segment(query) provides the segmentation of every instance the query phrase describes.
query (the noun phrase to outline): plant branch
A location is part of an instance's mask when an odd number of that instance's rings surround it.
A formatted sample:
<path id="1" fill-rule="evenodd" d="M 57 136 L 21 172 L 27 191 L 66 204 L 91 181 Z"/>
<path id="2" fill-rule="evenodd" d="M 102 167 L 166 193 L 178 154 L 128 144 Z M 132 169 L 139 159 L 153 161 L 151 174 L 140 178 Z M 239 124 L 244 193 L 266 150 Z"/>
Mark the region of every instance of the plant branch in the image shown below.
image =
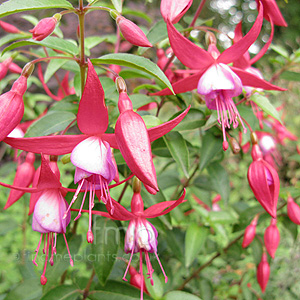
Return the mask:
<path id="1" fill-rule="evenodd" d="M 87 299 L 88 295 L 89 295 L 89 291 L 95 275 L 95 270 L 93 269 L 92 273 L 88 282 L 85 289 L 84 288 L 83 295 L 83 300 Z"/>

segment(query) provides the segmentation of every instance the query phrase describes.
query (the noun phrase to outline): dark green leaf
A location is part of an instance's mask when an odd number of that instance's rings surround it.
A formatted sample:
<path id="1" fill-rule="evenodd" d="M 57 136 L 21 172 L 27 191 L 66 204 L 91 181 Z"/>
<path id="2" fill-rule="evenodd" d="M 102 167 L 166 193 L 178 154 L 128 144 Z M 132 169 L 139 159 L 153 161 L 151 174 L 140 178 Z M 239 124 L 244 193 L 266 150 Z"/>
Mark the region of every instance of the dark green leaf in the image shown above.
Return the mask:
<path id="1" fill-rule="evenodd" d="M 202 127 L 205 123 L 206 122 L 204 113 L 200 110 L 195 108 L 191 108 L 185 117 L 175 128 L 176 131 L 186 130 L 190 130 Z M 172 119 L 181 113 L 183 111 L 181 111 L 172 116 Z"/>
<path id="2" fill-rule="evenodd" d="M 208 132 L 203 136 L 202 141 L 202 146 L 200 152 L 200 167 L 199 165 L 200 170 L 203 170 L 212 160 L 216 155 L 222 151 L 222 141 L 221 139 L 216 137 L 212 134 Z"/>
<path id="3" fill-rule="evenodd" d="M 282 224 L 284 225 L 285 229 L 287 229 L 290 233 L 293 239 L 296 240 L 296 239 L 298 235 L 298 225 L 292 222 L 291 221 L 287 216 L 284 216 L 283 219 Z"/>
<path id="4" fill-rule="evenodd" d="M 72 113 L 65 111 L 52 111 L 50 112 L 49 112 L 43 117 L 34 122 L 28 129 L 26 133 L 25 137 L 29 137 L 42 136 L 48 135 L 56 132 L 64 130 L 70 123 L 76 119 L 76 116 Z"/>
<path id="5" fill-rule="evenodd" d="M 60 101 L 54 103 L 49 110 L 48 113 L 56 111 L 57 112 L 69 112 L 75 114 L 77 114 L 78 108 L 78 103 L 77 103 L 79 99 L 78 98 L 76 95 L 71 95 L 66 97 Z"/>
<path id="6" fill-rule="evenodd" d="M 63 8 L 68 9 L 73 8 L 71 4 L 68 1 L 64 0 L 25 0 L 27 1 L 19 0 L 12 0 L 4 2 L 0 6 L 0 17 L 2 17 L 18 12 L 33 10 L 56 8 Z"/>
<path id="7" fill-rule="evenodd" d="M 188 179 L 189 175 L 189 152 L 185 141 L 181 134 L 178 132 L 170 132 L 163 136 L 163 137 L 166 144 L 172 156 L 176 162 L 177 164 L 182 170 L 184 174 Z"/>
<path id="8" fill-rule="evenodd" d="M 169 292 L 165 295 L 164 300 L 197 300 L 201 300 L 200 298 L 192 294 L 186 292 L 178 291 L 173 291 Z"/>
<path id="9" fill-rule="evenodd" d="M 64 64 L 68 62 L 68 60 L 60 59 L 52 59 L 47 66 L 46 73 L 45 71 L 44 78 L 45 82 L 47 83 L 49 79 L 53 76 L 55 72 L 61 68 Z"/>
<path id="10" fill-rule="evenodd" d="M 78 54 L 78 47 L 73 43 L 67 40 L 62 39 L 55 37 L 50 36 L 41 41 L 36 41 L 32 39 L 16 42 L 7 47 L 3 50 L 2 55 L 8 51 L 24 46 L 30 45 L 34 45 L 43 46 L 52 49 L 63 51 L 68 53 L 72 55 L 74 55 Z"/>
<path id="11" fill-rule="evenodd" d="M 191 224 L 188 228 L 186 232 L 185 241 L 185 267 L 188 268 L 192 263 L 199 253 L 204 245 L 205 242 L 208 235 L 208 233 L 207 229 L 196 224 Z"/>
<path id="12" fill-rule="evenodd" d="M 251 96 L 251 100 L 257 104 L 263 111 L 277 120 L 281 123 L 281 120 L 278 112 L 275 107 L 271 104 L 267 97 L 264 96 L 257 93 L 256 93 Z"/>
<path id="13" fill-rule="evenodd" d="M 229 211 L 222 210 L 220 211 L 210 211 L 209 214 L 210 221 L 215 224 L 231 224 L 236 222 L 237 220 L 237 219 L 234 214 L 229 212 Z"/>
<path id="14" fill-rule="evenodd" d="M 131 54 L 123 53 L 117 53 L 113 54 L 108 54 L 96 59 L 90 60 L 94 63 L 109 64 L 113 64 L 125 66 L 140 70 L 145 72 L 151 75 L 159 80 L 163 83 L 172 91 L 173 91 L 171 84 L 166 76 L 158 66 L 150 60 L 146 58 Z"/>
<path id="15" fill-rule="evenodd" d="M 122 14 L 125 15 L 131 15 L 142 18 L 149 22 L 150 24 L 152 21 L 152 19 L 148 16 L 150 15 L 142 11 L 135 9 L 136 10 L 129 9 L 124 7 L 123 10 Z"/>
<path id="16" fill-rule="evenodd" d="M 75 286 L 65 285 L 61 285 L 52 289 L 44 295 L 41 299 L 42 300 L 72 300 L 77 299 L 77 297 L 81 295 L 80 290 L 78 290 Z"/>
<path id="17" fill-rule="evenodd" d="M 145 281 L 147 289 L 150 295 L 153 299 L 161 299 L 163 295 L 164 291 L 163 285 L 160 279 L 155 273 L 152 274 L 154 283 L 155 284 L 151 285 L 151 281 L 147 279 Z M 147 271 L 146 267 L 144 268 L 143 269 L 144 273 L 144 277 L 147 278 Z"/>
<path id="18" fill-rule="evenodd" d="M 21 34 L 8 34 L 6 35 L 0 39 L 0 47 L 1 47 L 6 44 L 20 39 L 29 38 L 31 37 L 31 35 Z"/>
<path id="19" fill-rule="evenodd" d="M 199 281 L 199 286 L 200 294 L 203 300 L 212 300 L 213 298 L 213 288 L 212 283 L 208 280 L 204 278 Z"/>
<path id="20" fill-rule="evenodd" d="M 255 264 L 258 265 L 260 262 L 262 257 L 263 251 L 262 245 L 258 238 L 256 236 L 250 245 L 250 246 L 252 250 L 252 256 L 253 254 Z"/>
<path id="21" fill-rule="evenodd" d="M 134 69 L 125 69 L 120 71 L 119 75 L 125 79 L 134 78 L 144 78 L 151 79 L 151 76 L 142 71 Z"/>
<path id="22" fill-rule="evenodd" d="M 229 176 L 226 170 L 218 163 L 211 163 L 207 168 L 210 179 L 211 184 L 213 189 L 219 194 L 221 195 L 222 199 L 223 200 L 224 200 L 226 204 L 229 198 L 230 191 Z"/>
<path id="23" fill-rule="evenodd" d="M 93 264 L 95 271 L 100 283 L 104 286 L 115 263 L 119 245 L 120 239 L 120 234 L 117 226 L 115 222 L 109 219 L 105 219 L 101 217 L 97 217 L 94 223 L 93 230 L 94 236 L 94 240 L 92 244 L 91 251 L 96 258 Z"/>
<path id="24" fill-rule="evenodd" d="M 143 94 L 133 94 L 129 96 L 132 102 L 133 108 L 133 109 L 137 109 L 147 104 L 154 102 L 154 98 Z"/>

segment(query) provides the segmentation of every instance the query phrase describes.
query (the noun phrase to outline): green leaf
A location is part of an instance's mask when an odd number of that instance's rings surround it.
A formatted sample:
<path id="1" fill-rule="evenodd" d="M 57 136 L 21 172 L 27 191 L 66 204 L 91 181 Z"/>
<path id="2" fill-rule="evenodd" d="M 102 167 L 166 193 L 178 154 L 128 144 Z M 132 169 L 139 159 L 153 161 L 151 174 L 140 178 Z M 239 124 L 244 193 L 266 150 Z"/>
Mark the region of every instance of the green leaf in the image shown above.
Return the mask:
<path id="1" fill-rule="evenodd" d="M 300 81 L 300 73 L 296 72 L 288 71 L 283 72 L 280 76 L 281 79 L 284 79 L 290 81 Z"/>
<path id="2" fill-rule="evenodd" d="M 52 8 L 56 8 L 73 9 L 72 4 L 65 0 L 25 0 L 27 1 L 21 0 L 11 0 L 5 2 L 0 5 L 0 18 L 5 16 L 19 12 L 31 10 L 48 9 Z"/>
<path id="3" fill-rule="evenodd" d="M 125 79 L 136 78 L 142 78 L 151 79 L 151 76 L 142 71 L 134 69 L 125 69 L 120 71 L 119 75 Z"/>
<path id="4" fill-rule="evenodd" d="M 77 299 L 77 297 L 81 295 L 80 290 L 74 286 L 68 285 L 61 285 L 52 289 L 41 298 L 41 300 L 72 300 Z"/>
<path id="5" fill-rule="evenodd" d="M 191 224 L 188 228 L 186 232 L 185 241 L 185 267 L 188 268 L 192 263 L 199 253 L 204 245 L 205 242 L 208 235 L 208 233 L 207 229 L 196 224 Z"/>
<path id="6" fill-rule="evenodd" d="M 77 55 L 78 53 L 78 48 L 73 42 L 55 37 L 50 36 L 41 41 L 36 41 L 32 39 L 16 42 L 7 47 L 3 50 L 2 55 L 8 51 L 24 46 L 30 45 L 34 45 L 43 46 L 52 49 L 54 49 L 66 52 L 72 55 Z"/>
<path id="7" fill-rule="evenodd" d="M 276 45 L 272 44 L 270 47 L 271 49 L 277 53 L 285 58 L 289 59 L 287 58 L 289 58 L 289 54 L 286 49 L 285 49 L 281 46 L 280 45 Z"/>
<path id="8" fill-rule="evenodd" d="M 200 163 L 199 167 L 201 171 L 202 170 L 211 162 L 214 157 L 222 151 L 222 141 L 221 139 L 216 137 L 212 134 L 208 132 L 203 136 L 202 141 L 202 146 L 200 152 Z"/>
<path id="9" fill-rule="evenodd" d="M 278 112 L 275 107 L 271 104 L 267 97 L 264 96 L 259 94 L 260 93 L 256 93 L 251 96 L 251 100 L 257 104 L 263 111 L 277 120 L 281 123 L 282 123 Z"/>
<path id="10" fill-rule="evenodd" d="M 20 284 L 13 288 L 7 295 L 4 299 L 5 300 L 28 300 L 39 299 L 42 295 L 42 286 L 40 283 L 40 278 L 32 278 L 24 281 Z"/>
<path id="11" fill-rule="evenodd" d="M 199 281 L 199 286 L 200 294 L 203 300 L 212 300 L 213 298 L 213 288 L 212 283 L 208 280 L 204 278 Z"/>
<path id="12" fill-rule="evenodd" d="M 111 1 L 115 8 L 119 13 L 122 13 L 122 0 L 111 0 Z"/>
<path id="13" fill-rule="evenodd" d="M 52 59 L 47 66 L 46 73 L 45 71 L 44 77 L 45 83 L 47 83 L 49 79 L 53 76 L 55 72 L 61 68 L 64 64 L 68 62 L 68 60 L 60 59 Z"/>
<path id="14" fill-rule="evenodd" d="M 220 211 L 210 211 L 209 214 L 209 218 L 212 223 L 217 224 L 231 224 L 236 222 L 237 220 L 237 219 L 234 214 L 228 211 L 222 210 Z"/>
<path id="15" fill-rule="evenodd" d="M 69 112 L 75 114 L 77 114 L 78 108 L 78 103 L 77 103 L 79 100 L 77 96 L 75 95 L 69 95 L 63 99 L 54 103 L 49 110 L 48 113 L 56 111 L 61 112 Z"/>
<path id="16" fill-rule="evenodd" d="M 133 109 L 137 109 L 147 104 L 151 103 L 155 101 L 154 98 L 143 94 L 133 94 L 129 96 L 132 102 L 133 108 Z"/>
<path id="17" fill-rule="evenodd" d="M 91 248 L 91 252 L 97 259 L 93 263 L 94 268 L 99 281 L 104 286 L 106 282 L 114 265 L 116 260 L 115 258 L 117 254 L 118 250 L 120 235 L 118 228 L 115 222 L 109 219 L 105 219 L 101 217 L 97 217 L 94 223 L 93 230 L 94 236 L 94 240 Z"/>
<path id="18" fill-rule="evenodd" d="M 29 38 L 31 37 L 31 35 L 21 34 L 8 34 L 6 35 L 0 39 L 0 47 L 2 47 L 4 45 L 20 39 Z"/>
<path id="19" fill-rule="evenodd" d="M 192 294 L 186 292 L 178 291 L 171 291 L 165 295 L 164 300 L 197 300 L 201 300 L 200 298 Z"/>
<path id="20" fill-rule="evenodd" d="M 166 76 L 160 68 L 154 63 L 148 59 L 143 57 L 131 54 L 123 53 L 115 53 L 113 54 L 108 54 L 96 59 L 91 59 L 92 63 L 110 64 L 114 64 L 129 67 L 143 71 L 151 75 L 159 80 L 169 88 L 173 92 L 171 84 Z"/>
<path id="21" fill-rule="evenodd" d="M 220 194 L 225 203 L 228 201 L 230 192 L 229 176 L 226 170 L 218 163 L 211 163 L 207 168 L 208 173 L 210 178 L 210 182 L 212 187 L 216 192 Z"/>
<path id="22" fill-rule="evenodd" d="M 179 131 L 186 130 L 190 130 L 202 127 L 205 123 L 206 121 L 204 113 L 200 110 L 195 108 L 191 108 L 187 114 L 181 122 L 176 126 L 174 130 Z M 172 119 L 179 115 L 179 114 L 183 112 L 181 111 L 172 116 Z"/>
<path id="23" fill-rule="evenodd" d="M 177 164 L 182 170 L 184 174 L 188 179 L 189 175 L 189 153 L 185 140 L 179 132 L 170 132 L 163 136 L 163 138 L 172 156 L 176 162 Z"/>
<path id="24" fill-rule="evenodd" d="M 151 281 L 148 279 L 145 280 L 146 286 L 148 291 L 150 295 L 153 299 L 161 299 L 163 295 L 164 291 L 163 285 L 160 279 L 155 272 L 152 274 L 154 283 L 155 284 L 151 285 Z M 145 266 L 143 266 L 144 279 L 145 278 L 147 278 L 147 270 Z"/>
<path id="25" fill-rule="evenodd" d="M 148 23 L 151 23 L 152 21 L 151 17 L 148 16 L 150 15 L 142 11 L 135 9 L 134 10 L 130 9 L 124 7 L 123 10 L 122 14 L 125 15 L 131 15 L 145 19 Z"/>
<path id="26" fill-rule="evenodd" d="M 252 250 L 252 254 L 254 259 L 255 264 L 258 265 L 260 262 L 262 257 L 263 251 L 262 245 L 260 241 L 256 236 L 250 245 L 250 246 Z"/>
<path id="27" fill-rule="evenodd" d="M 0 221 L 0 236 L 6 235 L 9 232 L 13 230 L 18 227 L 18 223 L 13 219 L 11 218 L 7 218 L 5 219 Z"/>
<path id="28" fill-rule="evenodd" d="M 76 119 L 76 117 L 73 113 L 65 111 L 51 111 L 53 112 L 49 112 L 43 117 L 34 122 L 28 129 L 25 135 L 25 137 L 45 136 L 56 132 L 64 130 L 70 123 Z"/>

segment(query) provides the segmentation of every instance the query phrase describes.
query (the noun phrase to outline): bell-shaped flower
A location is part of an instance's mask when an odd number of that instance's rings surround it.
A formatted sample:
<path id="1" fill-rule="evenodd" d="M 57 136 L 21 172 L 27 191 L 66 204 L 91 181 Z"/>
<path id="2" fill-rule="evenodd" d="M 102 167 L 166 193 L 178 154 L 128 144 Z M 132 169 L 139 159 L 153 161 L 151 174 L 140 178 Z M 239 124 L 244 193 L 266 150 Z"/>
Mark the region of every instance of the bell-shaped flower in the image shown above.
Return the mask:
<path id="1" fill-rule="evenodd" d="M 13 183 L 14 186 L 25 187 L 27 187 L 32 183 L 35 171 L 34 164 L 35 159 L 35 155 L 32 153 L 28 153 L 26 157 L 26 160 L 18 166 L 15 177 Z M 4 210 L 8 208 L 17 201 L 23 196 L 25 192 L 21 191 L 13 190 L 11 190 L 7 201 L 5 205 Z"/>
<path id="2" fill-rule="evenodd" d="M 169 21 L 174 24 L 178 22 L 190 7 L 192 4 L 193 0 L 179 0 L 175 1 L 171 0 L 163 0 L 161 1 L 160 10 L 162 15 L 166 23 L 169 19 Z"/>
<path id="3" fill-rule="evenodd" d="M 238 112 L 232 99 L 233 96 L 237 96 L 242 90 L 241 85 L 264 89 L 284 90 L 242 69 L 231 66 L 224 66 L 239 59 L 255 41 L 259 35 L 263 20 L 263 9 L 260 4 L 258 15 L 254 24 L 248 33 L 242 38 L 220 54 L 215 45 L 212 43 L 207 51 L 197 46 L 182 35 L 178 31 L 170 21 L 167 22 L 167 26 L 170 44 L 177 58 L 186 66 L 190 68 L 191 75 L 178 81 L 172 85 L 175 94 L 187 92 L 198 87 L 198 92 L 205 93 L 205 99 L 211 109 L 217 110 L 219 115 L 219 121 L 222 125 L 224 140 L 223 148 L 227 150 L 228 146 L 225 135 L 225 127 L 229 127 L 231 123 L 235 127 L 237 123 L 237 119 L 240 119 Z M 173 94 L 168 88 L 153 94 L 154 95 L 168 95 Z"/>
<path id="4" fill-rule="evenodd" d="M 168 213 L 184 201 L 185 194 L 185 190 L 180 198 L 175 201 L 166 201 L 154 205 L 145 210 L 143 200 L 140 194 L 141 188 L 141 184 L 139 180 L 135 180 L 133 189 L 134 193 L 131 202 L 131 213 L 113 199 L 114 210 L 114 214 L 112 215 L 108 213 L 93 211 L 93 214 L 96 214 L 116 220 L 125 221 L 129 220 L 130 222 L 125 237 L 125 252 L 130 253 L 130 257 L 127 268 L 122 279 L 126 281 L 126 275 L 130 267 L 132 259 L 134 253 L 140 253 L 140 268 L 139 273 L 142 277 L 141 282 L 142 282 L 141 291 L 141 299 L 143 299 L 144 282 L 142 260 L 143 252 L 145 257 L 148 277 L 153 285 L 153 280 L 152 275 L 154 271 L 151 264 L 149 253 L 154 253 L 157 259 L 165 278 L 166 283 L 168 279 L 157 254 L 157 231 L 153 225 L 146 219 L 151 218 L 155 218 Z M 108 212 L 110 212 L 109 205 L 108 207 Z"/>
<path id="5" fill-rule="evenodd" d="M 279 245 L 280 239 L 280 234 L 276 224 L 277 222 L 277 220 L 272 218 L 271 220 L 271 224 L 269 225 L 265 231 L 264 236 L 264 244 L 265 242 L 266 249 L 270 256 L 271 256 L 274 260 L 276 251 Z"/>
<path id="6" fill-rule="evenodd" d="M 264 252 L 262 256 L 261 262 L 259 264 L 257 268 L 257 280 L 260 286 L 263 293 L 265 292 L 266 286 L 267 286 L 270 274 L 270 268 L 267 257 L 267 254 Z"/>
<path id="7" fill-rule="evenodd" d="M 242 246 L 244 248 L 248 247 L 252 242 L 255 237 L 256 233 L 256 228 L 258 216 L 254 216 L 256 217 L 251 221 L 250 225 L 247 226 L 245 230 L 243 239 Z"/>
<path id="8" fill-rule="evenodd" d="M 28 32 L 31 32 L 32 34 L 32 38 L 37 41 L 41 41 L 47 37 L 54 31 L 56 26 L 58 22 L 61 18 L 61 14 L 58 13 L 53 16 L 54 17 L 45 18 L 39 21 L 37 25 L 32 29 Z"/>
<path id="9" fill-rule="evenodd" d="M 253 160 L 249 167 L 247 176 L 249 184 L 256 198 L 265 210 L 274 218 L 276 218 L 278 197 L 279 195 L 280 183 L 278 175 L 275 169 L 268 163 L 264 159 L 261 151 L 259 148 L 258 144 L 254 144 L 251 153 Z"/>
<path id="10" fill-rule="evenodd" d="M 300 225 L 300 208 L 299 206 L 290 195 L 287 200 L 287 212 L 288 216 L 292 222 L 298 225 Z"/>
<path id="11" fill-rule="evenodd" d="M 134 23 L 131 21 L 120 15 L 118 15 L 116 19 L 117 25 L 118 25 L 121 32 L 126 40 L 132 44 L 137 46 L 146 47 L 152 47 L 152 45 L 148 40 L 146 36 L 142 30 Z"/>

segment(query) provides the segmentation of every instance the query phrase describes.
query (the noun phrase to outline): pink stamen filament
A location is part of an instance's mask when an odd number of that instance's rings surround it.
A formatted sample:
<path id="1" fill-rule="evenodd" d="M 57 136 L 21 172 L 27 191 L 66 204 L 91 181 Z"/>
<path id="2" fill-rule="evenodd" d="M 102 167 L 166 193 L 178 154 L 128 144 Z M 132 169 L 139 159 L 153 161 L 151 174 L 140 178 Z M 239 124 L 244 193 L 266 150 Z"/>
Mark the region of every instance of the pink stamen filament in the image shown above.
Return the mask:
<path id="1" fill-rule="evenodd" d="M 54 262 L 53 260 L 54 252 L 54 234 L 52 233 L 50 233 L 51 243 L 51 256 L 49 261 L 50 261 L 51 266 L 53 266 Z"/>
<path id="2" fill-rule="evenodd" d="M 147 271 L 148 279 L 150 279 L 151 284 L 153 287 L 154 283 L 152 275 L 154 271 L 154 269 L 152 267 L 149 256 L 148 251 L 145 251 L 144 249 L 146 263 L 147 267 Z"/>
<path id="3" fill-rule="evenodd" d="M 54 253 L 56 254 L 57 253 L 56 250 L 57 237 L 57 233 L 54 233 Z"/>
<path id="4" fill-rule="evenodd" d="M 156 257 L 161 269 L 163 274 L 165 278 L 165 283 L 169 282 L 168 281 L 168 278 L 164 270 L 160 260 L 158 256 L 157 252 L 154 252 Z"/>
<path id="5" fill-rule="evenodd" d="M 92 183 L 89 183 L 89 187 L 90 191 L 89 196 L 89 229 L 87 230 L 91 231 L 92 217 L 92 191 L 91 193 L 92 187 Z"/>
<path id="6" fill-rule="evenodd" d="M 132 259 L 134 251 L 134 247 L 133 246 L 131 253 L 129 261 L 127 265 L 127 266 L 126 270 L 122 279 L 125 281 L 129 281 L 126 279 L 126 276 L 130 267 L 130 266 Z"/>
<path id="7" fill-rule="evenodd" d="M 64 232 L 63 235 L 65 242 L 69 257 L 70 257 L 70 264 L 73 268 L 74 263 L 71 256 L 67 240 Z"/>
<path id="8" fill-rule="evenodd" d="M 46 236 L 47 236 L 45 233 L 44 238 L 44 243 L 43 254 L 45 254 L 46 244 Z"/>
<path id="9" fill-rule="evenodd" d="M 42 241 L 43 235 L 43 233 L 42 233 L 37 247 L 35 251 L 36 253 L 33 261 L 32 261 L 34 265 L 38 266 L 37 262 L 36 264 L 36 259 L 38 255 L 39 249 Z"/>
<path id="10" fill-rule="evenodd" d="M 86 189 L 84 194 L 82 202 L 80 208 L 79 212 L 77 216 L 74 220 L 74 221 L 78 220 L 81 216 L 81 214 L 85 200 L 87 193 L 88 190 Z"/>
<path id="11" fill-rule="evenodd" d="M 45 240 L 47 235 L 47 242 L 46 255 L 44 267 L 42 275 L 42 277 L 45 277 L 45 274 L 48 260 L 49 252 L 49 237 L 50 233 L 46 233 L 48 234 L 45 234 Z"/>
<path id="12" fill-rule="evenodd" d="M 140 250 L 140 270 L 139 270 L 141 277 L 141 290 L 140 299 L 143 300 L 143 296 L 144 284 L 143 266 L 142 261 L 142 250 Z"/>

